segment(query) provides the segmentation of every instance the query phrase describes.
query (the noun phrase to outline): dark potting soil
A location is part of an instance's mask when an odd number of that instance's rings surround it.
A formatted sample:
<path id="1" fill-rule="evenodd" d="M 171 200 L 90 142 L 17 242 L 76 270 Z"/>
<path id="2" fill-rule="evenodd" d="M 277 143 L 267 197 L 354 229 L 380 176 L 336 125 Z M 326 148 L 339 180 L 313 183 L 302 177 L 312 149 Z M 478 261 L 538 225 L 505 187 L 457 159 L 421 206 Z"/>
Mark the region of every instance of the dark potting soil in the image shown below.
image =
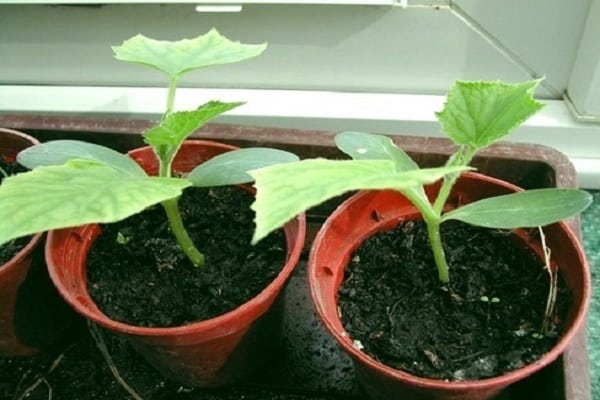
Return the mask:
<path id="1" fill-rule="evenodd" d="M 350 337 L 364 346 L 363 351 L 384 364 L 423 377 L 453 380 L 474 380 L 496 376 L 533 362 L 550 349 L 557 341 L 570 301 L 570 294 L 560 280 L 555 325 L 545 336 L 540 334 L 549 285 L 548 275 L 539 261 L 505 232 L 474 227 L 458 222 L 448 222 L 442 225 L 442 236 L 450 270 L 450 285 L 440 284 L 429 245 L 424 223 L 410 221 L 399 225 L 396 229 L 375 235 L 364 242 L 355 253 L 347 269 L 344 281 L 339 291 L 339 305 L 343 324 Z"/>
<path id="2" fill-rule="evenodd" d="M 15 239 L 1 246 L 0 247 L 0 267 L 10 260 L 17 253 L 28 244 L 31 239 L 31 236 L 24 237 Z M 0 154 L 0 186 L 6 176 L 10 176 L 28 170 L 21 165 L 15 162 L 9 162 Z"/>
<path id="3" fill-rule="evenodd" d="M 188 189 L 179 201 L 184 224 L 194 243 L 206 257 L 206 267 L 194 267 L 181 250 L 170 230 L 165 213 L 160 205 L 118 223 L 103 226 L 103 232 L 94 243 L 88 257 L 88 288 L 97 305 L 111 318 L 140 326 L 178 326 L 216 316 L 231 310 L 255 296 L 273 281 L 284 265 L 286 254 L 285 238 L 282 231 L 276 232 L 252 247 L 250 242 L 254 227 L 254 213 L 249 209 L 253 196 L 238 188 Z"/>

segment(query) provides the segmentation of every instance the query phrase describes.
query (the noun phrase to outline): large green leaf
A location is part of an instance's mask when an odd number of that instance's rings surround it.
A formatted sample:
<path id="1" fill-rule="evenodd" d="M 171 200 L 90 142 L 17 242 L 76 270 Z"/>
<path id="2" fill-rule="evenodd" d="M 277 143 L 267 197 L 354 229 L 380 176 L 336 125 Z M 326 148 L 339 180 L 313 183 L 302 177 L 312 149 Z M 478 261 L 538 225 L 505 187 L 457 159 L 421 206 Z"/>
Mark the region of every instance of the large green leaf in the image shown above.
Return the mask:
<path id="1" fill-rule="evenodd" d="M 185 39 L 177 41 L 164 41 L 151 39 L 139 34 L 125 41 L 119 46 L 112 46 L 116 59 L 146 65 L 166 73 L 170 79 L 177 79 L 187 72 L 192 70 L 215 65 L 233 63 L 259 56 L 265 49 L 267 44 L 250 45 L 232 41 L 221 35 L 215 28 L 207 33 L 192 39 Z"/>
<path id="2" fill-rule="evenodd" d="M 160 123 L 143 134 L 144 140 L 147 144 L 153 146 L 157 155 L 165 164 L 169 165 L 181 144 L 186 138 L 205 123 L 211 119 L 244 103 L 241 102 L 227 103 L 217 101 L 211 101 L 202 105 L 193 111 L 184 111 L 171 113 L 167 114 Z"/>
<path id="3" fill-rule="evenodd" d="M 146 175 L 142 168 L 128 156 L 106 147 L 90 143 L 73 140 L 55 140 L 33 146 L 21 151 L 18 155 L 18 161 L 29 169 L 33 169 L 40 166 L 61 165 L 71 160 L 75 159 L 96 161 L 108 165 L 126 175 L 137 177 Z"/>
<path id="4" fill-rule="evenodd" d="M 501 82 L 465 82 L 457 81 L 448 94 L 444 109 L 436 114 L 444 132 L 458 145 L 468 146 L 473 149 L 483 148 L 505 136 L 536 112 L 544 106 L 533 98 L 534 91 L 541 80 L 535 80 L 519 84 L 509 84 Z"/>
<path id="5" fill-rule="evenodd" d="M 397 147 L 389 137 L 381 135 L 360 132 L 347 131 L 335 135 L 335 141 L 338 148 L 355 160 L 368 159 L 385 159 L 394 161 L 398 171 L 406 171 L 418 169 L 418 165 L 401 149 Z"/>
<path id="6" fill-rule="evenodd" d="M 223 153 L 197 166 L 186 178 L 198 187 L 204 187 L 230 185 L 250 182 L 253 180 L 248 171 L 276 164 L 299 161 L 299 159 L 295 154 L 281 150 L 266 148 L 246 148 Z"/>
<path id="7" fill-rule="evenodd" d="M 364 189 L 394 189 L 400 191 L 436 181 L 446 174 L 464 170 L 466 167 L 447 167 L 398 172 L 395 163 L 390 160 L 359 160 L 337 161 L 321 159 L 313 159 L 292 163 L 280 164 L 250 171 L 255 180 L 257 192 L 252 208 L 256 211 L 256 230 L 252 242 L 257 242 L 274 230 L 282 226 L 293 217 L 318 204 L 349 191 Z"/>
<path id="8" fill-rule="evenodd" d="M 190 186 L 190 182 L 182 179 L 150 177 L 146 176 L 134 177 L 95 161 L 83 160 L 72 160 L 63 165 L 39 167 L 32 171 L 16 175 L 5 179 L 0 188 L 0 244 L 17 237 L 53 229 L 76 226 L 88 223 L 111 223 L 125 218 L 141 211 L 149 206 L 180 195 L 185 187 Z"/>
<path id="9" fill-rule="evenodd" d="M 484 199 L 453 210 L 443 215 L 442 221 L 454 219 L 469 223 L 474 225 L 492 228 L 509 229 L 542 226 L 568 218 L 581 212 L 592 202 L 592 196 L 584 191 L 573 189 L 560 189 L 555 188 L 531 190 Z"/>

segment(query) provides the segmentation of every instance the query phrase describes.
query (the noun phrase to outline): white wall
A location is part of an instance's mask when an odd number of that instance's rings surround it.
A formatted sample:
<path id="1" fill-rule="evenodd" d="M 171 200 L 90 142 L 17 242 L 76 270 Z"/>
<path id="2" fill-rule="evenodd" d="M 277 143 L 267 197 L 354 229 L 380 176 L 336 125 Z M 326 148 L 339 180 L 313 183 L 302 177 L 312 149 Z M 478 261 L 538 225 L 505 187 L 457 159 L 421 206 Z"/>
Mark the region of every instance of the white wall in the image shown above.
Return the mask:
<path id="1" fill-rule="evenodd" d="M 173 39 L 196 36 L 215 26 L 229 37 L 247 42 L 269 42 L 269 49 L 260 58 L 241 64 L 210 69 L 187 78 L 182 84 L 190 86 L 296 89 L 407 93 L 444 93 L 455 79 L 501 79 L 511 81 L 529 79 L 528 75 L 447 9 L 375 6 L 297 5 L 245 5 L 241 13 L 196 13 L 193 4 L 155 5 L 106 5 L 99 7 L 52 6 L 44 5 L 0 5 L 0 84 L 135 85 L 162 85 L 163 81 L 157 73 L 113 61 L 110 47 L 139 32 L 161 39 Z M 590 1 L 536 0 L 461 0 L 454 2 L 514 52 L 537 73 L 545 76 L 556 92 L 540 91 L 541 96 L 559 98 L 567 85 L 573 60 L 583 29 Z"/>

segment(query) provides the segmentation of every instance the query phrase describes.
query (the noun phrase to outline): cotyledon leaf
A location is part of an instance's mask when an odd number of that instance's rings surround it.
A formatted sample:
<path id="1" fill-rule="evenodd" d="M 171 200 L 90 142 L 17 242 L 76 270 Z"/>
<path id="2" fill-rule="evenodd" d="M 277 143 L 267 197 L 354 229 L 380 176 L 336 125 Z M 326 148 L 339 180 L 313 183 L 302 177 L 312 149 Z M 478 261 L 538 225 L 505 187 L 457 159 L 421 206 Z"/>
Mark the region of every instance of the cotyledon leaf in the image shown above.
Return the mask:
<path id="1" fill-rule="evenodd" d="M 134 161 L 126 155 L 106 147 L 91 143 L 74 140 L 56 140 L 39 144 L 28 148 L 20 152 L 17 158 L 18 162 L 30 169 L 41 166 L 60 165 L 74 159 L 96 161 L 110 166 L 126 175 L 141 177 L 146 175 L 143 169 Z"/>
<path id="2" fill-rule="evenodd" d="M 248 171 L 275 164 L 299 161 L 299 157 L 292 153 L 278 149 L 264 148 L 245 148 L 231 151 L 218 155 L 203 163 L 197 166 L 187 177 L 196 187 L 204 187 L 230 185 L 251 182 L 253 179 Z"/>
<path id="3" fill-rule="evenodd" d="M 395 145 L 388 136 L 359 132 L 347 131 L 339 133 L 335 137 L 335 142 L 337 147 L 355 160 L 366 159 L 387 159 L 395 162 L 398 171 L 405 171 L 419 169 L 418 165 L 401 149 Z"/>
<path id="4" fill-rule="evenodd" d="M 542 226 L 566 219 L 583 211 L 592 201 L 592 196 L 588 193 L 581 190 L 561 188 L 548 188 L 531 190 L 500 196 L 493 197 L 477 201 L 448 212 L 442 216 L 442 221 L 452 220 L 459 220 L 474 225 L 491 228 L 510 229 Z"/>

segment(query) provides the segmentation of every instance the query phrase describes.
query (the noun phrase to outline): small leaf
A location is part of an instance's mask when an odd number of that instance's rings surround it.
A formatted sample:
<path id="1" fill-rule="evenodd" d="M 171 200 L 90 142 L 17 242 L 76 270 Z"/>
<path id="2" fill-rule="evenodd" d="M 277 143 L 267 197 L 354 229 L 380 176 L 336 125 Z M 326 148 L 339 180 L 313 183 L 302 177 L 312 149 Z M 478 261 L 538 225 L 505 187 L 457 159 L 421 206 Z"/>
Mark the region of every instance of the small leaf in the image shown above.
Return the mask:
<path id="1" fill-rule="evenodd" d="M 474 225 L 491 228 L 510 229 L 543 226 L 574 216 L 584 210 L 592 201 L 592 196 L 585 191 L 572 189 L 552 188 L 548 189 L 537 189 L 484 199 L 464 206 L 448 212 L 442 216 L 442 221 L 452 220 L 459 220 Z"/>
<path id="2" fill-rule="evenodd" d="M 126 155 L 106 147 L 90 143 L 73 140 L 55 140 L 36 145 L 28 148 L 20 152 L 17 159 L 23 165 L 30 169 L 33 169 L 40 166 L 61 165 L 71 160 L 77 159 L 95 161 L 108 165 L 126 175 L 130 175 L 135 177 L 146 176 L 144 170 L 134 161 Z"/>
<path id="3" fill-rule="evenodd" d="M 230 185 L 250 182 L 253 180 L 248 171 L 276 164 L 298 161 L 300 160 L 295 154 L 281 150 L 266 148 L 245 148 L 224 153 L 212 158 L 196 167 L 186 178 L 198 187 L 204 187 Z"/>
<path id="4" fill-rule="evenodd" d="M 436 114 L 444 132 L 458 145 L 468 146 L 473 149 L 481 149 L 505 136 L 544 106 L 533 98 L 534 91 L 541 80 L 535 80 L 519 84 L 509 84 L 501 82 L 456 82 L 448 94 L 444 109 Z"/>
<path id="5" fill-rule="evenodd" d="M 126 245 L 130 240 L 131 239 L 125 236 L 120 232 L 117 232 L 117 235 L 116 242 L 121 245 Z"/>
<path id="6" fill-rule="evenodd" d="M 184 111 L 167 114 L 160 124 L 152 128 L 142 135 L 146 143 L 154 147 L 157 155 L 165 164 L 169 164 L 179 148 L 182 142 L 191 134 L 205 123 L 211 119 L 244 103 L 241 102 L 225 103 L 218 101 L 211 101 L 202 105 L 193 111 Z"/>
<path id="7" fill-rule="evenodd" d="M 125 41 L 119 46 L 112 46 L 116 59 L 123 61 L 138 63 L 154 68 L 167 74 L 170 79 L 177 79 L 189 71 L 210 66 L 237 62 L 258 56 L 265 50 L 267 44 L 250 45 L 232 41 L 221 35 L 215 28 L 207 33 L 192 39 L 185 39 L 177 41 L 163 41 L 151 39 L 139 34 Z"/>
<path id="8" fill-rule="evenodd" d="M 391 138 L 381 135 L 348 131 L 340 133 L 335 137 L 335 141 L 338 148 L 355 160 L 368 159 L 385 159 L 395 161 L 398 171 L 406 171 L 418 169 L 418 165 L 401 149 L 394 144 Z"/>
<path id="9" fill-rule="evenodd" d="M 388 160 L 359 160 L 337 161 L 321 159 L 312 159 L 293 163 L 280 164 L 255 170 L 249 172 L 255 179 L 255 186 L 257 190 L 255 201 L 251 207 L 256 211 L 256 229 L 253 239 L 254 244 L 272 231 L 282 226 L 293 217 L 324 201 L 352 190 L 369 189 L 394 189 L 400 191 L 436 181 L 446 174 L 464 170 L 466 167 L 445 167 L 403 172 L 397 172 L 395 162 Z"/>
<path id="10" fill-rule="evenodd" d="M 149 176 L 134 177 L 95 161 L 83 160 L 72 160 L 63 165 L 39 167 L 32 171 L 16 175 L 5 179 L 0 187 L 0 245 L 14 238 L 48 230 L 82 225 L 89 223 L 109 223 L 118 221 L 139 212 L 152 205 L 181 195 L 183 189 L 192 184 L 184 179 L 148 177 Z"/>

